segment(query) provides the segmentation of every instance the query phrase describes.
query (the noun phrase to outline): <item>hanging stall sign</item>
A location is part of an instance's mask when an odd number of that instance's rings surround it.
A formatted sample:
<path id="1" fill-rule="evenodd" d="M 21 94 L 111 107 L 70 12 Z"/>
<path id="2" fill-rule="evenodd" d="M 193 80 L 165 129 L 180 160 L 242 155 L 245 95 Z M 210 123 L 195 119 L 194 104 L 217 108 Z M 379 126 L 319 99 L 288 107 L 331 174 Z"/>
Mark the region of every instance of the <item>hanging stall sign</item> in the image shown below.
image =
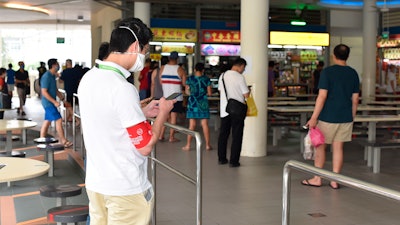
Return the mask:
<path id="1" fill-rule="evenodd" d="M 202 42 L 205 43 L 240 43 L 240 31 L 236 31 L 218 30 L 203 30 L 202 33 Z"/>
<path id="2" fill-rule="evenodd" d="M 193 46 L 170 45 L 167 44 L 162 46 L 162 52 L 168 52 L 177 51 L 178 53 L 193 54 L 194 52 Z"/>
<path id="3" fill-rule="evenodd" d="M 229 45 L 223 44 L 225 45 L 219 44 L 202 44 L 201 47 L 201 55 L 208 56 L 212 55 L 221 56 L 239 56 L 240 54 L 240 45 Z"/>
<path id="4" fill-rule="evenodd" d="M 318 33 L 296 32 L 289 32 L 271 31 L 270 34 L 270 44 L 287 45 L 300 45 L 305 46 L 303 45 L 320 46 L 329 46 L 329 34 L 327 33 Z"/>
<path id="5" fill-rule="evenodd" d="M 196 42 L 197 40 L 197 31 L 194 29 L 184 29 L 164 28 L 151 28 L 152 31 L 154 35 L 153 40 L 153 41 L 168 42 Z"/>

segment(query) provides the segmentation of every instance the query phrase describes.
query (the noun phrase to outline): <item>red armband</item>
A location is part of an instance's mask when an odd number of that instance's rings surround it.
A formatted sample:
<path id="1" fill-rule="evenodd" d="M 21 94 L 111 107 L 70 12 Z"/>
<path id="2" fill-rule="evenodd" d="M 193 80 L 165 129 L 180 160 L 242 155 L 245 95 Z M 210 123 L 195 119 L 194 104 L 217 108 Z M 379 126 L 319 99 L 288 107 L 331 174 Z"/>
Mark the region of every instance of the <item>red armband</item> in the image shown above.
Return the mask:
<path id="1" fill-rule="evenodd" d="M 146 121 L 144 121 L 142 122 L 126 129 L 132 142 L 134 146 L 138 149 L 145 147 L 150 141 L 152 136 L 152 128 L 150 124 Z"/>

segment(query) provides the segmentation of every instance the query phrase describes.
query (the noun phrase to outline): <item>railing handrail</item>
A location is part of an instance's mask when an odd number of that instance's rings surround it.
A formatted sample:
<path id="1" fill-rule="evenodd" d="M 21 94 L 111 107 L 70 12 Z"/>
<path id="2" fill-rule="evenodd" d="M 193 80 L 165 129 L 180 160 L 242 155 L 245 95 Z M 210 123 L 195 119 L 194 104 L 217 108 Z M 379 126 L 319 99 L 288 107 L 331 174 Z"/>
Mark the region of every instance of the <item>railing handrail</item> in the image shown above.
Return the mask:
<path id="1" fill-rule="evenodd" d="M 283 173 L 283 179 L 282 216 L 282 225 L 289 225 L 290 199 L 289 200 L 290 192 L 290 173 L 292 168 L 297 170 L 303 172 L 313 175 L 319 176 L 326 179 L 339 183 L 352 188 L 375 194 L 384 197 L 398 201 L 400 201 L 400 192 L 374 184 L 363 181 L 340 174 L 335 173 L 319 168 L 310 165 L 305 163 L 294 160 L 291 160 L 285 163 Z"/>
<path id="2" fill-rule="evenodd" d="M 64 122 L 64 134 L 66 138 L 68 136 L 67 131 L 67 111 L 63 101 L 61 101 L 60 107 L 60 111 L 62 111 L 62 115 L 63 115 L 65 121 Z M 65 90 L 60 88 L 58 90 L 63 96 L 64 101 L 68 100 L 67 99 L 67 94 Z"/>
<path id="3" fill-rule="evenodd" d="M 178 132 L 188 135 L 192 135 L 196 141 L 196 180 L 183 173 L 164 163 L 157 159 L 156 158 L 156 145 L 154 148 L 149 159 L 151 159 L 151 179 L 153 184 L 153 188 L 156 196 L 156 170 L 155 163 L 157 163 L 173 173 L 183 178 L 196 186 L 196 225 L 200 225 L 202 224 L 201 220 L 202 216 L 202 158 L 201 149 L 202 143 L 201 136 L 199 132 L 190 130 L 186 128 L 168 123 L 164 123 L 164 126 L 171 128 Z M 152 224 L 155 225 L 156 223 L 156 200 L 154 200 L 154 208 L 152 218 Z M 156 120 L 153 118 L 148 118 L 152 123 Z"/>

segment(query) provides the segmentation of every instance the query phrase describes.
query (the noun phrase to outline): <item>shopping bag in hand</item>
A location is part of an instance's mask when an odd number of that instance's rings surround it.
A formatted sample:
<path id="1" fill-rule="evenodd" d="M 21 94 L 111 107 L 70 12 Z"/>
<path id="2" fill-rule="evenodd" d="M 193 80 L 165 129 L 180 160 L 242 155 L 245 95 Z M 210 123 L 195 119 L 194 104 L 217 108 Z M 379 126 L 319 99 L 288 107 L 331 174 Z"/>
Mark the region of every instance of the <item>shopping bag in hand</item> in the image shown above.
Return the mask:
<path id="1" fill-rule="evenodd" d="M 310 137 L 312 145 L 312 146 L 317 147 L 320 145 L 325 143 L 325 139 L 323 134 L 319 128 L 315 127 L 309 130 Z"/>
<path id="2" fill-rule="evenodd" d="M 310 130 L 305 137 L 304 140 L 304 149 L 303 156 L 305 160 L 313 160 L 314 158 L 314 148 L 311 142 L 310 134 Z"/>
<path id="3" fill-rule="evenodd" d="M 247 101 L 247 107 L 248 105 L 247 112 L 247 116 L 257 116 L 258 114 L 258 110 L 255 103 L 254 99 L 251 93 L 250 92 L 249 98 L 248 96 L 246 103 Z"/>

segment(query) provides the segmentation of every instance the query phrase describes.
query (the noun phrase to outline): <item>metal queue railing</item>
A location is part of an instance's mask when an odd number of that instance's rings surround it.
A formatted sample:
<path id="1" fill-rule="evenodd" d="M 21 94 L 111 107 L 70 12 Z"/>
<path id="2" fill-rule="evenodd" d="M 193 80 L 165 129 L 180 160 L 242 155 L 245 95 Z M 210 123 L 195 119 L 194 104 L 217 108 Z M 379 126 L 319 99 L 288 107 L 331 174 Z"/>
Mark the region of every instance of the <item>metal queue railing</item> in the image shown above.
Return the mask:
<path id="1" fill-rule="evenodd" d="M 199 132 L 193 131 L 183 127 L 167 123 L 163 124 L 169 128 L 171 128 L 178 132 L 188 135 L 192 135 L 194 137 L 196 144 L 196 177 L 195 179 L 174 168 L 166 163 L 161 161 L 156 158 L 156 154 L 157 144 L 153 149 L 150 156 L 148 157 L 151 161 L 150 166 L 150 179 L 153 185 L 154 193 L 154 209 L 152 215 L 152 224 L 156 225 L 156 186 L 157 188 L 156 179 L 156 164 L 158 164 L 166 169 L 182 178 L 196 186 L 196 225 L 202 225 L 202 215 L 202 156 L 201 151 L 202 141 L 201 136 Z M 78 99 L 78 95 L 74 93 L 73 98 L 73 148 L 75 152 L 76 135 L 75 118 L 76 117 L 80 119 L 80 114 L 76 110 L 77 106 L 75 101 Z M 81 135 L 81 142 L 82 156 L 84 159 L 84 149 L 83 138 Z M 147 119 L 152 123 L 156 120 L 152 118 Z"/>
<path id="2" fill-rule="evenodd" d="M 164 123 L 165 127 L 171 128 L 178 132 L 188 135 L 192 135 L 196 142 L 196 180 L 169 165 L 161 161 L 156 158 L 156 145 L 148 158 L 152 160 L 151 163 L 151 169 L 150 173 L 154 191 L 154 210 L 152 216 L 152 224 L 156 225 L 156 180 L 156 163 L 189 182 L 196 186 L 196 225 L 201 225 L 202 223 L 202 162 L 202 157 L 201 150 L 202 142 L 200 133 L 195 131 L 190 130 L 186 128 L 168 123 Z M 153 123 L 155 119 L 148 119 Z"/>
<path id="3" fill-rule="evenodd" d="M 308 164 L 293 160 L 290 160 L 284 165 L 283 176 L 282 216 L 282 225 L 289 225 L 290 207 L 290 198 L 291 170 L 293 169 L 313 175 L 319 176 L 325 179 L 340 183 L 346 186 L 366 192 L 375 194 L 379 196 L 384 197 L 398 201 L 400 201 L 400 192 L 380 186 L 349 177 L 312 166 Z"/>
<path id="4" fill-rule="evenodd" d="M 75 92 L 73 95 L 73 101 L 72 108 L 73 106 L 72 114 L 73 112 L 72 119 L 72 126 L 73 144 L 73 151 L 76 151 L 76 137 L 77 132 L 76 121 L 77 117 L 80 121 L 80 114 L 78 110 L 78 103 L 77 105 L 78 96 Z M 84 139 L 83 141 L 82 129 L 80 129 L 81 138 L 80 141 L 80 145 L 81 155 L 84 160 L 86 156 L 85 152 Z M 82 127 L 82 124 L 81 125 Z"/>
<path id="5" fill-rule="evenodd" d="M 59 108 L 64 119 L 64 134 L 66 138 L 67 136 L 67 111 L 63 101 L 62 100 Z M 65 90 L 63 89 L 58 89 L 58 91 L 62 94 L 65 101 L 66 101 L 67 97 L 67 94 Z"/>

